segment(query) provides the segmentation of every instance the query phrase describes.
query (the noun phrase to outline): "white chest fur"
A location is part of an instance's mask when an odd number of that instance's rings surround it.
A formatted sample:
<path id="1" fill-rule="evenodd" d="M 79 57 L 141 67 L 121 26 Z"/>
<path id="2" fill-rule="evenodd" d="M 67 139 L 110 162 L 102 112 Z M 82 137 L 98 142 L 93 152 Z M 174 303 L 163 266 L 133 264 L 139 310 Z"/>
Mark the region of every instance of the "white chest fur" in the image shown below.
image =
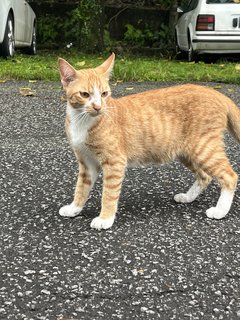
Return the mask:
<path id="1" fill-rule="evenodd" d="M 74 148 L 80 150 L 78 149 L 82 150 L 86 149 L 86 143 L 85 145 L 88 135 L 88 131 L 95 121 L 95 119 L 78 110 L 76 110 L 70 106 L 68 104 L 67 109 L 67 113 L 69 117 L 70 121 L 69 134 L 70 134 L 71 142 Z"/>
<path id="2" fill-rule="evenodd" d="M 94 182 L 97 176 L 99 164 L 95 156 L 88 147 L 86 143 L 88 136 L 88 131 L 95 122 L 96 120 L 90 116 L 80 112 L 81 111 L 75 109 L 68 105 L 67 108 L 67 113 L 69 117 L 70 122 L 69 131 L 71 142 L 72 145 L 75 150 L 80 152 L 82 159 L 85 163 L 88 168 Z"/>
<path id="3" fill-rule="evenodd" d="M 69 117 L 70 122 L 69 131 L 71 142 L 72 145 L 75 150 L 80 152 L 82 160 L 84 161 L 85 165 L 88 169 L 94 183 L 98 175 L 99 167 L 99 163 L 95 156 L 88 147 L 86 143 L 88 136 L 88 131 L 94 123 L 95 123 L 96 119 L 87 114 L 81 112 L 75 109 L 68 105 L 67 108 L 67 113 Z"/>

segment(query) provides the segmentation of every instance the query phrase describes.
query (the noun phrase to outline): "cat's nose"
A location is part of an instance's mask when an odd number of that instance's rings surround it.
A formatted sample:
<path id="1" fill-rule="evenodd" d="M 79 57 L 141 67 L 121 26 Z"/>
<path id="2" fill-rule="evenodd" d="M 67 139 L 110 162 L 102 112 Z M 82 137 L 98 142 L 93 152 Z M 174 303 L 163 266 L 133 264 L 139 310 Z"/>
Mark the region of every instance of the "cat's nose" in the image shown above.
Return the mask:
<path id="1" fill-rule="evenodd" d="M 92 107 L 95 109 L 93 110 L 99 111 L 101 109 L 101 105 L 94 103 L 93 102 Z"/>

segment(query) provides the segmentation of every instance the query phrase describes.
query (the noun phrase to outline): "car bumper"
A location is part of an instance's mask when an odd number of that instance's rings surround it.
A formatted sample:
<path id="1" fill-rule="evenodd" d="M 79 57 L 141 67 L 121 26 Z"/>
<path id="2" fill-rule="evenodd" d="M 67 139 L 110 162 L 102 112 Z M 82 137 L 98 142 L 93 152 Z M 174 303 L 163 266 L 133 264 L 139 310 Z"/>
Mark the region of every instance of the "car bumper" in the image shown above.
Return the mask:
<path id="1" fill-rule="evenodd" d="M 197 36 L 192 39 L 193 50 L 199 53 L 240 53 L 240 34 L 238 35 L 234 34 L 233 36 L 229 35 L 223 36 L 225 35 L 205 36 L 207 35 L 201 36 Z"/>

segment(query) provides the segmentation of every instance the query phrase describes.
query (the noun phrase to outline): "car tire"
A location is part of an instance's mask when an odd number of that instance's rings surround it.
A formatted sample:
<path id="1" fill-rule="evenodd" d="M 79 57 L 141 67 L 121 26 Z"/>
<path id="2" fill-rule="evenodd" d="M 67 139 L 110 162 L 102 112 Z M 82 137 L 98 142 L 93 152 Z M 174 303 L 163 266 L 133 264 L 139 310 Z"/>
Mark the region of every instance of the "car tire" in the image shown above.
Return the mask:
<path id="1" fill-rule="evenodd" d="M 189 37 L 189 48 L 187 52 L 187 56 L 188 62 L 196 61 L 197 59 L 197 55 L 195 51 L 193 50 L 192 43 Z"/>
<path id="2" fill-rule="evenodd" d="M 27 53 L 31 55 L 35 55 L 36 53 L 37 40 L 36 31 L 36 26 L 34 23 L 32 35 L 32 39 L 31 46 L 27 49 Z"/>
<path id="3" fill-rule="evenodd" d="M 174 43 L 175 45 L 175 59 L 178 60 L 184 59 L 185 56 L 183 51 L 180 48 L 178 43 L 177 32 L 175 31 Z"/>
<path id="4" fill-rule="evenodd" d="M 13 16 L 10 14 L 9 13 L 7 20 L 4 37 L 3 41 L 0 47 L 0 54 L 5 57 L 13 57 L 15 50 L 14 31 L 14 23 Z"/>
<path id="5" fill-rule="evenodd" d="M 181 53 L 181 51 L 178 44 L 177 32 L 175 30 L 174 41 L 175 46 L 175 50 L 176 56 L 180 51 Z"/>

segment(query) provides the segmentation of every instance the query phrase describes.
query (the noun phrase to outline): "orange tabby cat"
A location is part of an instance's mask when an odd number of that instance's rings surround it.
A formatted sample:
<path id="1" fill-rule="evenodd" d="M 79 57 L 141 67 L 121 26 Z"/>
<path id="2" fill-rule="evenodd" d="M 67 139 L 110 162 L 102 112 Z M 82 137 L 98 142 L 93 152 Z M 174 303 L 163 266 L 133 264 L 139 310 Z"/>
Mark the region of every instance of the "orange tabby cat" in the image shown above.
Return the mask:
<path id="1" fill-rule="evenodd" d="M 79 164 L 79 173 L 73 202 L 61 208 L 59 213 L 63 216 L 74 217 L 80 213 L 84 205 L 100 171 L 103 170 L 103 181 L 102 204 L 100 215 L 92 220 L 91 227 L 98 229 L 106 229 L 111 227 L 115 219 L 125 168 L 129 165 L 160 164 L 177 158 L 195 174 L 197 180 L 187 192 L 175 195 L 175 201 L 184 203 L 191 202 L 207 187 L 213 177 L 217 179 L 221 186 L 221 193 L 216 206 L 209 209 L 205 212 L 209 218 L 221 219 L 229 212 L 232 202 L 237 182 L 237 175 L 231 167 L 224 151 L 223 134 L 226 127 L 240 143 L 240 112 L 235 104 L 229 98 L 214 90 L 206 87 L 189 84 L 149 91 L 116 99 L 111 98 L 109 79 L 114 63 L 115 56 L 113 53 L 103 64 L 94 69 L 75 70 L 72 66 L 63 59 L 59 59 L 59 67 L 62 84 L 66 92 L 67 100 L 66 133 Z"/>

